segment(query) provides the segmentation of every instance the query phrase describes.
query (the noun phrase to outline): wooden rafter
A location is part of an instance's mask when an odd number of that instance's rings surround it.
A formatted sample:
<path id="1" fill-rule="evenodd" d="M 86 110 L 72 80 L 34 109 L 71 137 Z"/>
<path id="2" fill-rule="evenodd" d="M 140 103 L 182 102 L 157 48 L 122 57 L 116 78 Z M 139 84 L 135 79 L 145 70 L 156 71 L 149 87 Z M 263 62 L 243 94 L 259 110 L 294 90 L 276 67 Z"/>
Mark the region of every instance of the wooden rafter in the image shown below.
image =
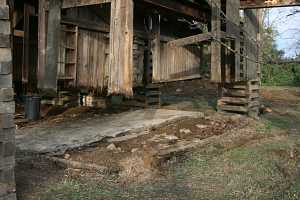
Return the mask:
<path id="1" fill-rule="evenodd" d="M 300 6 L 300 0 L 241 0 L 241 7 L 242 9 L 251 8 L 263 8 L 280 7 L 296 6 Z"/>
<path id="2" fill-rule="evenodd" d="M 175 46 L 183 46 L 197 43 L 210 40 L 212 38 L 212 34 L 210 32 L 208 33 L 204 33 L 188 37 L 184 38 L 180 38 L 180 39 L 173 40 L 167 43 L 168 45 Z"/>
<path id="3" fill-rule="evenodd" d="M 189 3 L 189 4 L 179 2 L 181 1 L 167 0 L 140 0 L 138 1 L 143 1 L 159 7 L 176 12 L 181 14 L 199 19 L 203 19 L 204 15 L 203 9 L 207 9 L 204 7 L 200 6 L 197 4 L 193 4 Z"/>
<path id="4" fill-rule="evenodd" d="M 105 3 L 109 3 L 112 1 L 110 0 L 63 0 L 62 5 L 62 9 L 70 8 L 75 7 L 79 7 L 93 5 L 101 4 Z"/>

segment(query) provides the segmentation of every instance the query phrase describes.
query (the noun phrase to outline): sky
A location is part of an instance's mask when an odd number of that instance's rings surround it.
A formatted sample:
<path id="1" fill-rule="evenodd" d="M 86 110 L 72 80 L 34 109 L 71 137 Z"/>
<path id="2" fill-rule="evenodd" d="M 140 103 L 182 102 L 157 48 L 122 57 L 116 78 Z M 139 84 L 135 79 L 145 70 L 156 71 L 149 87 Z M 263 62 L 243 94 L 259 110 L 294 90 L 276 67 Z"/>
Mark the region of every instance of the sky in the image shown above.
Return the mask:
<path id="1" fill-rule="evenodd" d="M 284 8 L 275 8 L 269 9 L 269 15 L 267 19 L 267 23 L 274 26 L 274 27 L 278 32 L 279 33 L 277 37 L 276 38 L 276 42 L 280 50 L 284 50 L 286 54 L 285 56 L 289 57 L 293 57 L 298 53 L 299 55 L 300 51 L 300 50 L 296 48 L 296 38 L 300 39 L 300 13 L 293 16 L 286 16 L 291 13 L 296 9 L 300 10 L 300 7 L 288 7 Z"/>

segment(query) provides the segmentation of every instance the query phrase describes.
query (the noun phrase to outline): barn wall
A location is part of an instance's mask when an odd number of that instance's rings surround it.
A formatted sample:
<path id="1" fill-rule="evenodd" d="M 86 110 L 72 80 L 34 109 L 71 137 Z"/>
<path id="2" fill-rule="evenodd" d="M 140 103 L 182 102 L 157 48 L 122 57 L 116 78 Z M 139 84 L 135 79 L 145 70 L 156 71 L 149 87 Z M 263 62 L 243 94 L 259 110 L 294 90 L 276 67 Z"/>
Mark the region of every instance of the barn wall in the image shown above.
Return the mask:
<path id="1" fill-rule="evenodd" d="M 80 87 L 92 88 L 101 90 L 107 86 L 108 82 L 108 55 L 109 39 L 107 38 L 107 34 L 105 34 L 98 32 L 84 30 L 80 28 L 78 39 L 78 50 L 77 73 L 77 86 Z"/>
<path id="2" fill-rule="evenodd" d="M 14 170 L 15 160 L 15 132 L 13 120 L 13 115 L 15 111 L 14 106 L 14 94 L 12 86 L 12 57 L 10 37 L 11 32 L 11 28 L 9 18 L 9 8 L 6 4 L 6 0 L 0 0 L 0 199 L 7 199 L 12 200 L 16 199 L 15 190 Z"/>
<path id="3" fill-rule="evenodd" d="M 76 87 L 98 91 L 108 88 L 109 69 L 109 65 L 108 61 L 109 57 L 109 14 L 109 10 L 107 4 L 103 7 L 90 7 L 92 6 L 68 9 L 63 15 L 62 21 L 77 24 L 79 27 L 77 57 L 77 76 Z M 145 39 L 141 34 L 141 27 L 143 28 L 139 23 L 135 23 L 135 30 L 139 30 L 137 35 L 134 36 L 133 47 L 133 86 L 135 87 L 143 85 L 144 61 Z M 65 68 L 63 62 L 65 58 L 63 47 L 60 47 L 60 55 L 58 67 L 58 76 L 63 76 L 65 73 Z M 61 36 L 61 44 L 64 44 L 66 39 L 64 33 Z M 93 22 L 88 26 L 84 26 L 84 22 Z M 95 12 L 98 8 L 99 12 Z"/>
<path id="4" fill-rule="evenodd" d="M 183 80 L 196 78 L 200 77 L 200 73 L 201 61 L 200 57 L 201 53 L 201 48 L 198 46 L 186 46 L 182 47 L 170 46 L 166 44 L 161 44 L 160 52 L 161 54 L 160 59 L 160 63 L 155 71 L 158 72 L 154 76 L 154 82 L 165 82 L 179 80 Z"/>
<path id="5" fill-rule="evenodd" d="M 63 13 L 62 20 L 72 22 L 79 25 L 77 67 L 77 76 L 76 87 L 89 89 L 99 91 L 108 87 L 109 69 L 107 60 L 109 56 L 109 34 L 110 14 L 109 3 L 102 7 L 93 6 L 69 9 Z M 154 75 L 154 82 L 163 82 L 179 80 L 191 79 L 200 77 L 201 59 L 201 46 L 169 47 L 164 42 L 174 39 L 196 34 L 199 33 L 194 31 L 189 32 L 179 31 L 177 30 L 189 30 L 188 24 L 182 23 L 176 27 L 171 24 L 178 23 L 175 19 L 170 18 L 171 21 L 163 21 L 161 25 L 161 38 L 162 38 L 160 50 L 161 51 L 160 60 Z M 135 12 L 133 50 L 133 87 L 142 86 L 143 82 L 145 66 L 144 65 L 144 53 L 147 44 L 148 36 L 145 30 L 144 20 L 145 14 L 136 8 Z M 64 66 L 60 65 L 58 70 L 59 74 L 64 74 Z M 84 27 L 85 22 L 90 22 L 89 26 Z M 64 55 L 61 54 L 60 60 L 63 60 Z"/>

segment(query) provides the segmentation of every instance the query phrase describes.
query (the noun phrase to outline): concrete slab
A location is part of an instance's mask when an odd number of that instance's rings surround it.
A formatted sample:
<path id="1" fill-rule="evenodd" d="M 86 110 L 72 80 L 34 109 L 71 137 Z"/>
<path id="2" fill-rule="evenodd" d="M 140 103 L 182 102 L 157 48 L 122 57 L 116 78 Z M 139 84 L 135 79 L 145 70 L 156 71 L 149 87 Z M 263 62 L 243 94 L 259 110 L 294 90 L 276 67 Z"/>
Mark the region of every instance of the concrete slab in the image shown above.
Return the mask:
<path id="1" fill-rule="evenodd" d="M 41 124 L 36 127 L 22 129 L 17 131 L 16 142 L 18 151 L 33 153 L 47 153 L 62 154 L 67 150 L 89 145 L 100 141 L 105 138 L 112 138 L 129 133 L 137 133 L 150 128 L 160 126 L 164 124 L 184 118 L 194 118 L 203 117 L 203 113 L 197 112 L 157 109 L 148 109 L 146 110 L 141 110 L 125 112 L 120 114 L 116 114 L 108 116 L 96 117 L 92 119 L 79 119 L 76 121 L 60 123 L 54 126 L 53 125 Z"/>

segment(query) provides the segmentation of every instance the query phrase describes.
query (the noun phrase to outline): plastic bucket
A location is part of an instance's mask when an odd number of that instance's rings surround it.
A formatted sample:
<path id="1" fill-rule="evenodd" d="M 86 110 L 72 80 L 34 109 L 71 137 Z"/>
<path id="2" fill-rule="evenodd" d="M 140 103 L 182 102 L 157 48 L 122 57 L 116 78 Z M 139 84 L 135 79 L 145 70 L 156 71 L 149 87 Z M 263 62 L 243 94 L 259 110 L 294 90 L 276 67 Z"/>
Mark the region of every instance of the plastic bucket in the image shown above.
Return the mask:
<path id="1" fill-rule="evenodd" d="M 24 105 L 25 113 L 25 118 L 29 120 L 36 120 L 40 119 L 40 108 L 41 98 L 38 96 L 26 96 L 25 101 L 25 107 Z"/>

